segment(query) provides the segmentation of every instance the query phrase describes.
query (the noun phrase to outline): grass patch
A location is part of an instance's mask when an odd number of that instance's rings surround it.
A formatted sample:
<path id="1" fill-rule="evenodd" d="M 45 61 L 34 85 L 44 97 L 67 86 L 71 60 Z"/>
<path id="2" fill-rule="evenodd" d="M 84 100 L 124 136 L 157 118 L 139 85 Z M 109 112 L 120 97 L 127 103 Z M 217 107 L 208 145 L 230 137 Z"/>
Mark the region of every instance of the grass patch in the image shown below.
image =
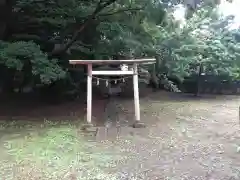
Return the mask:
<path id="1" fill-rule="evenodd" d="M 0 157 L 0 161 L 1 165 L 0 170 L 0 178 L 5 180 L 10 179 L 68 179 L 94 180 L 109 179 L 114 180 L 115 178 L 109 174 L 104 172 L 105 169 L 114 166 L 114 161 L 120 158 L 118 155 L 108 152 L 104 146 L 96 142 L 89 142 L 83 136 L 77 135 L 77 128 L 75 125 L 63 123 L 51 123 L 49 121 L 39 125 L 32 125 L 28 123 L 24 124 L 20 123 L 10 123 L 1 126 L 0 133 L 2 137 L 0 140 L 0 148 L 1 152 Z"/>

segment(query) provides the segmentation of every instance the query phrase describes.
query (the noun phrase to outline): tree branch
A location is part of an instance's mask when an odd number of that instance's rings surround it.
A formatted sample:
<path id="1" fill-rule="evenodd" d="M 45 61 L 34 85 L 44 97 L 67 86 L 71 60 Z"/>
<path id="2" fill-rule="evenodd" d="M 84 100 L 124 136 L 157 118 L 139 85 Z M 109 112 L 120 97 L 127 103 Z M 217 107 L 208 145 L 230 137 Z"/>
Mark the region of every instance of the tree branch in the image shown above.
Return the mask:
<path id="1" fill-rule="evenodd" d="M 97 15 L 99 13 L 105 8 L 109 6 L 118 0 L 108 0 L 106 3 L 102 4 L 102 0 L 100 0 L 94 12 L 90 15 L 73 35 L 72 39 L 70 40 L 64 45 L 59 48 L 53 50 L 49 55 L 52 56 L 60 54 L 67 51 L 77 39 L 79 36 L 79 35 L 89 24 Z"/>
<path id="2" fill-rule="evenodd" d="M 97 16 L 101 17 L 115 15 L 116 14 L 125 12 L 130 11 L 139 11 L 144 9 L 144 7 L 140 8 L 133 8 L 125 9 L 121 9 L 117 11 L 109 13 L 100 14 Z"/>

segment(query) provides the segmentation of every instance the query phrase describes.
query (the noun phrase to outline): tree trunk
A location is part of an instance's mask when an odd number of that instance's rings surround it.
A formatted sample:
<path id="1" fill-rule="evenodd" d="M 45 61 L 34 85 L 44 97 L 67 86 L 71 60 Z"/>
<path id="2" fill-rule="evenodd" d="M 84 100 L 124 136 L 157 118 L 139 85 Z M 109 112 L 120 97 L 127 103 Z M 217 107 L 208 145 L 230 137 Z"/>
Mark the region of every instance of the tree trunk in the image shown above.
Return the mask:
<path id="1" fill-rule="evenodd" d="M 197 79 L 197 83 L 196 88 L 195 96 L 199 96 L 199 93 L 201 92 L 199 92 L 201 84 L 202 78 L 203 68 L 203 64 L 200 64 L 199 67 L 199 71 Z"/>
<path id="2" fill-rule="evenodd" d="M 9 33 L 11 21 L 12 13 L 13 0 L 0 0 L 0 40 L 5 40 L 7 37 Z"/>

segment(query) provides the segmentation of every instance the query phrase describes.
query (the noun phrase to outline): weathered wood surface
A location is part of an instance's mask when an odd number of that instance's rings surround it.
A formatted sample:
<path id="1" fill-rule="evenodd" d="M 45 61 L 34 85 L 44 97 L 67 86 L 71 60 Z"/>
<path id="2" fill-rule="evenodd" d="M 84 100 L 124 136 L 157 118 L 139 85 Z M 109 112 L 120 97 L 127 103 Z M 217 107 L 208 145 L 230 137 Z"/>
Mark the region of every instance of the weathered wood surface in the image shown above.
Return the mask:
<path id="1" fill-rule="evenodd" d="M 101 64 L 132 64 L 136 63 L 140 64 L 145 63 L 155 63 L 156 61 L 156 59 L 154 58 L 148 58 L 144 59 L 139 59 L 123 60 L 69 60 L 69 63 L 73 65 L 80 64 L 92 64 L 96 65 Z"/>

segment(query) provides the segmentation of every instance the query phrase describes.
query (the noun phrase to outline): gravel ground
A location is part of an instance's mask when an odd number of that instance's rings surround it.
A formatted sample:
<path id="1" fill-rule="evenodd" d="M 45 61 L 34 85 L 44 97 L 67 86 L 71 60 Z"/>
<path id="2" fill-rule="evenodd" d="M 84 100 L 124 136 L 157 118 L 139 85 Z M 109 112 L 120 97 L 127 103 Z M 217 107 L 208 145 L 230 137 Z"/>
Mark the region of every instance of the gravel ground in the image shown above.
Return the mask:
<path id="1" fill-rule="evenodd" d="M 79 118 L 83 111 L 83 107 L 78 102 L 51 107 L 37 109 L 28 115 L 30 120 L 23 126 L 21 121 L 17 122 L 5 120 L 6 124 L 0 127 L 0 148 L 1 152 L 0 163 L 0 179 L 13 180 L 17 179 L 30 180 L 42 179 L 91 180 L 165 180 L 240 180 L 240 139 L 239 114 L 240 97 L 232 96 L 205 96 L 198 98 L 187 95 L 162 92 L 151 93 L 147 96 L 141 98 L 141 119 L 147 126 L 146 128 L 134 129 L 127 126 L 131 121 L 134 114 L 132 100 L 120 99 L 116 100 L 121 127 L 117 130 L 114 126 L 110 128 L 107 135 L 104 127 L 100 128 L 97 134 L 97 142 L 93 135 L 90 142 L 82 139 L 82 135 L 78 136 L 79 126 L 72 121 Z M 104 101 L 94 101 L 95 108 L 94 113 L 95 119 L 104 119 L 99 115 L 103 113 Z M 19 115 L 13 119 L 19 120 L 20 115 L 25 117 L 28 111 L 20 110 L 14 113 L 11 107 L 10 116 Z M 37 114 L 37 118 L 49 115 L 49 119 L 44 118 L 43 126 L 39 121 L 32 121 Z M 59 126 L 51 119 L 63 120 L 71 124 Z M 52 168 L 46 166 L 51 162 Z M 104 121 L 100 121 L 98 125 L 102 125 Z M 28 162 L 26 166 L 21 165 Z M 16 174 L 12 172 L 17 169 Z M 34 161 L 29 164 L 29 160 Z"/>
<path id="2" fill-rule="evenodd" d="M 125 161 L 117 163 L 117 167 L 110 169 L 111 173 L 117 173 L 118 179 L 131 180 L 137 179 L 152 180 L 157 179 L 165 180 L 236 180 L 240 180 L 240 133 L 238 113 L 238 108 L 240 104 L 239 97 L 228 96 L 212 97 L 213 96 L 198 98 L 190 97 L 168 93 L 155 93 L 150 96 L 141 99 L 141 104 L 142 120 L 148 127 L 144 129 L 131 129 L 126 127 L 122 127 L 120 136 L 118 140 L 112 141 L 112 145 L 121 147 L 121 153 L 127 157 Z M 118 102 L 125 108 L 124 113 L 120 114 L 122 120 L 128 119 L 133 115 L 132 104 L 125 100 Z"/>

